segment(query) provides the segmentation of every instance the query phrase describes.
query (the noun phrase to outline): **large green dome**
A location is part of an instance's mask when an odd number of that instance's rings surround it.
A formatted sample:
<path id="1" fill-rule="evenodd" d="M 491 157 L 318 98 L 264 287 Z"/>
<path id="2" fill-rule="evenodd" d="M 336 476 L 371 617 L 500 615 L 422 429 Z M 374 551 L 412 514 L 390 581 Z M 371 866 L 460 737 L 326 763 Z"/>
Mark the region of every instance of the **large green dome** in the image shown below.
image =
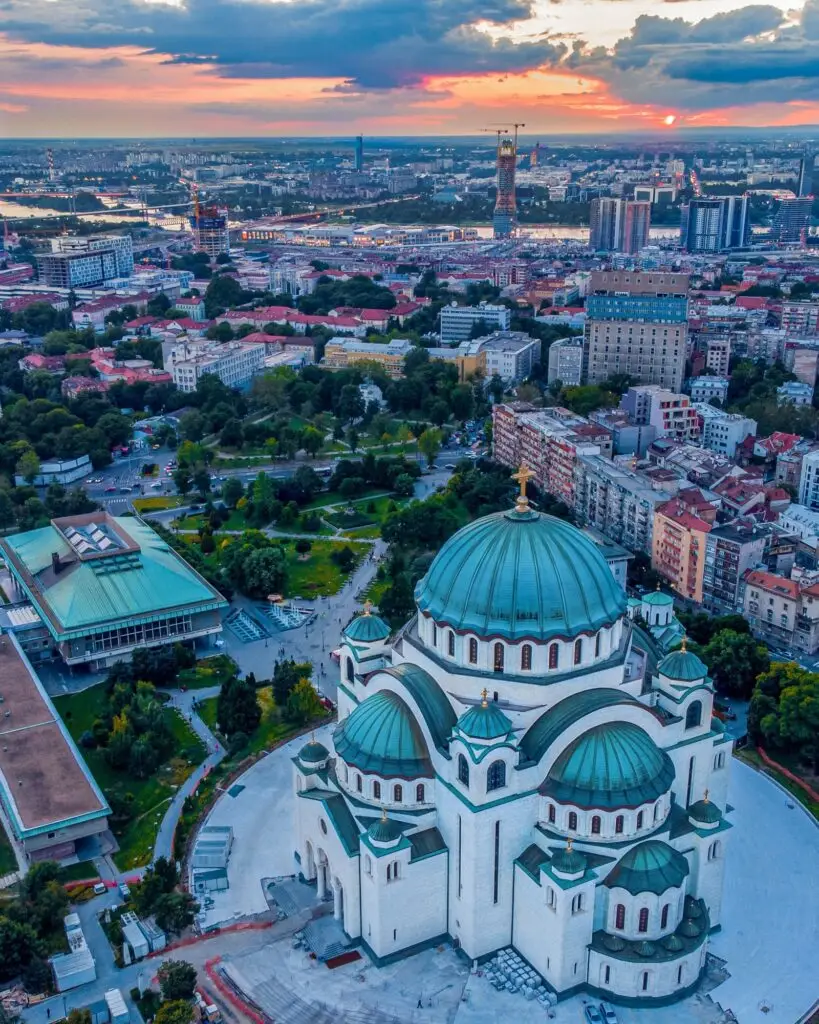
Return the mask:
<path id="1" fill-rule="evenodd" d="M 554 637 L 570 638 L 611 624 L 625 613 L 626 599 L 598 548 L 589 537 L 563 520 L 529 510 L 497 513 L 472 522 L 447 541 L 416 588 L 415 597 L 419 610 L 441 623 L 485 637 L 497 636 L 512 640 L 527 638 L 544 641 Z"/>
<path id="2" fill-rule="evenodd" d="M 345 719 L 336 727 L 333 740 L 336 753 L 345 762 L 366 773 L 372 773 L 386 778 L 399 777 L 404 778 L 431 777 L 433 772 L 424 736 L 409 707 L 399 696 L 390 691 L 379 691 L 366 699 Z"/>
<path id="3" fill-rule="evenodd" d="M 634 895 L 645 892 L 660 894 L 673 887 L 679 888 L 690 870 L 685 856 L 662 841 L 656 840 L 648 840 L 634 847 L 626 853 L 605 880 L 606 886 L 622 888 Z"/>
<path id="4" fill-rule="evenodd" d="M 614 722 L 592 728 L 573 742 L 559 755 L 541 788 L 541 793 L 561 802 L 584 808 L 612 809 L 638 806 L 655 800 L 669 789 L 674 777 L 673 763 L 666 753 L 658 748 L 646 732 L 632 723 Z"/>

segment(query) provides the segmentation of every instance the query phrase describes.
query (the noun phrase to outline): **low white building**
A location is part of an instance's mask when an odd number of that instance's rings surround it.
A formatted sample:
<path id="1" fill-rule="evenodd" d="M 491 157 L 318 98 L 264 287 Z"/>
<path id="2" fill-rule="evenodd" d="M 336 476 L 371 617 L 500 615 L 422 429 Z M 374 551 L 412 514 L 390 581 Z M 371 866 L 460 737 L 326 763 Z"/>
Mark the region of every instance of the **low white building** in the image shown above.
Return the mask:
<path id="1" fill-rule="evenodd" d="M 707 403 L 696 403 L 695 408 L 702 423 L 701 444 L 708 449 L 731 458 L 735 456 L 737 447 L 749 436 L 756 437 L 757 423 L 753 419 L 737 414 L 728 413 Z"/>
<path id="2" fill-rule="evenodd" d="M 47 487 L 53 483 L 68 485 L 82 479 L 91 473 L 93 468 L 88 455 L 82 455 L 75 459 L 65 460 L 51 460 L 40 464 L 40 472 L 34 477 L 33 486 Z M 20 474 L 16 474 L 14 479 L 17 486 L 27 485 L 28 481 Z"/>
<path id="3" fill-rule="evenodd" d="M 264 368 L 266 349 L 264 344 L 251 342 L 233 341 L 222 344 L 211 341 L 186 339 L 172 346 L 164 361 L 165 370 L 172 373 L 174 383 L 181 391 L 190 392 L 195 390 L 200 379 L 207 374 L 213 374 L 229 387 L 239 388 L 248 385 L 253 376 Z"/>
<path id="4" fill-rule="evenodd" d="M 530 376 L 535 365 L 540 364 L 541 341 L 521 332 L 497 331 L 485 338 L 480 339 L 479 362 L 483 365 L 486 379 L 497 376 L 506 383 L 520 382 Z"/>
<path id="5" fill-rule="evenodd" d="M 788 381 L 777 388 L 777 405 L 792 404 L 797 406 L 808 405 L 812 404 L 814 389 L 812 386 L 801 381 Z"/>
<path id="6" fill-rule="evenodd" d="M 730 382 L 728 378 L 711 375 L 703 375 L 689 380 L 688 387 L 692 402 L 696 403 L 707 402 L 712 399 L 718 399 L 722 404 L 726 401 Z"/>
<path id="7" fill-rule="evenodd" d="M 474 325 L 483 322 L 490 328 L 505 331 L 509 329 L 511 318 L 511 312 L 506 306 L 483 303 L 477 306 L 460 306 L 453 304 L 442 308 L 440 315 L 440 336 L 442 345 L 456 345 L 463 341 L 469 340 Z"/>
<path id="8" fill-rule="evenodd" d="M 582 336 L 557 339 L 550 346 L 548 352 L 548 384 L 559 381 L 565 386 L 576 386 L 581 384 L 582 380 L 583 350 L 583 340 Z"/>

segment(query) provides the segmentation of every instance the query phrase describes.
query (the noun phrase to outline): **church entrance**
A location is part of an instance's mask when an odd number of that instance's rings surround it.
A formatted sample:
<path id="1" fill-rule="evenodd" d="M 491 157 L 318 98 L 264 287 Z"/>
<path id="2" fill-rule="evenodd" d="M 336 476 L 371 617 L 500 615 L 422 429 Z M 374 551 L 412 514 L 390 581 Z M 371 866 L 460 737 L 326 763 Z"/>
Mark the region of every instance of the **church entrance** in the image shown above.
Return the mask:
<path id="1" fill-rule="evenodd" d="M 337 876 L 334 876 L 332 880 L 333 902 L 333 915 L 334 919 L 343 922 L 343 887 L 341 882 Z"/>

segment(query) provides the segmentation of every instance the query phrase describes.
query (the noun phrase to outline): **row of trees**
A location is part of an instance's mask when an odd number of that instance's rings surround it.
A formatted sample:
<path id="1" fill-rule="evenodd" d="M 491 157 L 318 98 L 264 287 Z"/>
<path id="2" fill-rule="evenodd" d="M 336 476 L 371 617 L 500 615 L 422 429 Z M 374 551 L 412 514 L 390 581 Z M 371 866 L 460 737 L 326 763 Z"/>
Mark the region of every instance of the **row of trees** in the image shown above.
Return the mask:
<path id="1" fill-rule="evenodd" d="M 68 909 L 68 897 L 63 885 L 64 874 L 55 862 L 45 861 L 32 865 L 20 883 L 18 898 L 0 903 L 0 984 L 20 976 L 28 992 L 46 992 L 51 990 L 52 978 L 47 959 L 50 949 L 60 945 L 63 918 Z"/>

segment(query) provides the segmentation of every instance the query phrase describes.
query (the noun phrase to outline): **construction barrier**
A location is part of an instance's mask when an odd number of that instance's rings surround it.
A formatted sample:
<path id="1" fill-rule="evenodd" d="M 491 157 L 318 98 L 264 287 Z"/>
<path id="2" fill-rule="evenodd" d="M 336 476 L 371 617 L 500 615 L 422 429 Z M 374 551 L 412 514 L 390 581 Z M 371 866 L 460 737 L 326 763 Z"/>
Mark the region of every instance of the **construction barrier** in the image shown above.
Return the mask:
<path id="1" fill-rule="evenodd" d="M 764 764 L 780 773 L 806 793 L 813 800 L 819 803 L 819 794 L 810 785 L 770 757 L 761 746 L 757 746 L 757 752 Z"/>
<path id="2" fill-rule="evenodd" d="M 253 930 L 262 930 L 272 927 L 273 921 L 251 921 L 249 922 L 240 922 L 221 928 L 217 928 L 204 934 L 190 936 L 170 944 L 159 951 L 149 953 L 146 959 L 158 956 L 163 956 L 172 951 L 192 946 L 215 937 L 238 932 Z"/>
<path id="3" fill-rule="evenodd" d="M 256 1024 L 268 1024 L 267 1019 L 260 1014 L 241 998 L 235 990 L 228 985 L 214 968 L 222 960 L 219 955 L 205 962 L 205 970 L 209 979 L 222 997 L 241 1013 Z"/>

